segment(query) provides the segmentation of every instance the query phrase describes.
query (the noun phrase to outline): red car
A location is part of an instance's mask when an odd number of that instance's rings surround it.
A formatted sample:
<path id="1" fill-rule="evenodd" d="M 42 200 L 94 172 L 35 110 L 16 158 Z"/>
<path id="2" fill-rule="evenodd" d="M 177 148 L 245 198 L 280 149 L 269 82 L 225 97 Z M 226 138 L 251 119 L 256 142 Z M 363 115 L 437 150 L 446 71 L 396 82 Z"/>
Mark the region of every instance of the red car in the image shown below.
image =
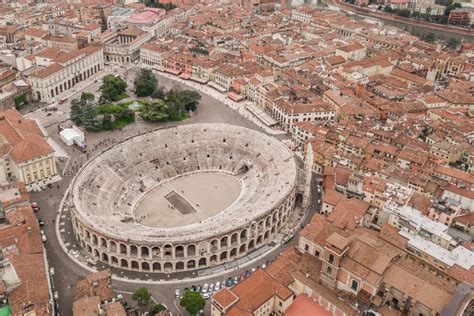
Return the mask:
<path id="1" fill-rule="evenodd" d="M 32 209 L 36 212 L 38 212 L 40 210 L 40 206 L 35 202 L 32 202 L 31 205 Z"/>

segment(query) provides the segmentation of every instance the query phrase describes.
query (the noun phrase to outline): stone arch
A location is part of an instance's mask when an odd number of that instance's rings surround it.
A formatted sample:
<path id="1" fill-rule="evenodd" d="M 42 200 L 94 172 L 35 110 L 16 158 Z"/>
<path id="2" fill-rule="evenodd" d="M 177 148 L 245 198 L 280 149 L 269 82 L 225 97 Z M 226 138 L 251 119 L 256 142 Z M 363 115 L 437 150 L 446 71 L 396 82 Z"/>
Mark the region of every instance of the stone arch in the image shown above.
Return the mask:
<path id="1" fill-rule="evenodd" d="M 217 255 L 212 255 L 210 258 L 210 262 L 211 266 L 212 264 L 216 264 L 217 262 Z"/>
<path id="2" fill-rule="evenodd" d="M 109 261 L 108 255 L 106 253 L 102 253 L 102 257 L 101 260 L 108 263 Z"/>
<path id="3" fill-rule="evenodd" d="M 187 269 L 194 269 L 196 266 L 196 262 L 193 258 L 192 260 L 188 260 L 187 263 Z"/>
<path id="4" fill-rule="evenodd" d="M 255 248 L 255 242 L 253 238 L 252 240 L 250 240 L 248 247 L 248 249 L 249 251 Z"/>
<path id="5" fill-rule="evenodd" d="M 115 241 L 111 240 L 110 242 L 109 240 L 109 248 L 111 252 L 117 252 L 117 243 L 116 245 Z"/>
<path id="6" fill-rule="evenodd" d="M 210 252 L 216 252 L 214 251 L 218 250 L 219 246 L 219 241 L 218 243 L 217 239 L 212 239 L 214 240 L 211 240 L 209 244 L 209 248 Z"/>
<path id="7" fill-rule="evenodd" d="M 92 253 L 92 247 L 89 245 L 87 245 L 87 251 L 90 253 Z"/>
<path id="8" fill-rule="evenodd" d="M 265 225 L 265 221 L 264 220 L 260 220 L 258 224 L 258 230 L 259 232 L 264 230 Z"/>
<path id="9" fill-rule="evenodd" d="M 248 229 L 245 229 L 240 232 L 240 236 L 241 242 L 247 238 L 248 238 Z"/>
<path id="10" fill-rule="evenodd" d="M 163 248 L 164 256 L 170 256 L 171 258 L 172 254 L 172 245 L 170 244 L 165 244 Z"/>
<path id="11" fill-rule="evenodd" d="M 236 232 L 232 234 L 231 237 L 231 245 L 236 245 L 238 242 L 239 236 L 240 235 Z"/>
<path id="12" fill-rule="evenodd" d="M 173 270 L 173 264 L 170 262 L 165 262 L 163 268 L 164 268 L 164 272 L 172 272 Z"/>
<path id="13" fill-rule="evenodd" d="M 138 255 L 138 247 L 135 245 L 130 245 L 130 254 L 136 256 Z"/>
<path id="14" fill-rule="evenodd" d="M 227 258 L 227 251 L 223 251 L 222 253 L 221 251 L 220 257 L 220 261 L 226 260 Z"/>
<path id="15" fill-rule="evenodd" d="M 267 230 L 264 235 L 264 240 L 267 240 L 268 239 L 270 235 L 270 232 L 271 231 Z"/>
<path id="16" fill-rule="evenodd" d="M 124 243 L 120 243 L 119 248 L 120 246 L 120 251 L 119 249 L 120 254 L 125 254 L 126 256 L 127 252 L 127 247 Z"/>
<path id="17" fill-rule="evenodd" d="M 273 225 L 271 231 L 272 234 L 275 234 L 276 230 L 276 225 Z"/>
<path id="18" fill-rule="evenodd" d="M 154 262 L 152 266 L 153 271 L 159 271 L 161 270 L 161 266 L 159 262 Z"/>
<path id="19" fill-rule="evenodd" d="M 184 269 L 184 262 L 182 261 L 177 261 L 175 267 L 176 267 L 175 270 L 178 271 L 183 271 Z"/>
<path id="20" fill-rule="evenodd" d="M 226 247 L 228 246 L 228 242 L 229 240 L 228 236 L 223 236 L 222 238 L 221 236 L 220 242 L 220 246 L 221 248 Z"/>
<path id="21" fill-rule="evenodd" d="M 107 248 L 107 244 L 108 244 L 105 238 L 101 237 L 100 240 L 100 247 Z"/>
<path id="22" fill-rule="evenodd" d="M 86 236 L 86 239 L 89 240 L 91 239 L 90 233 L 87 229 L 85 232 Z"/>
<path id="23" fill-rule="evenodd" d="M 96 249 L 94 249 L 94 257 L 101 259 L 100 258 L 100 254 L 98 250 Z"/>
<path id="24" fill-rule="evenodd" d="M 196 245 L 192 244 L 191 244 L 187 246 L 187 251 L 186 249 L 187 257 L 195 256 L 196 254 Z"/>
<path id="25" fill-rule="evenodd" d="M 185 255 L 184 250 L 184 246 L 180 245 L 175 247 L 175 257 L 178 258 L 184 258 Z"/>
<path id="26" fill-rule="evenodd" d="M 142 262 L 142 270 L 148 271 L 150 270 L 150 266 L 148 262 Z"/>
<path id="27" fill-rule="evenodd" d="M 230 257 L 231 259 L 237 256 L 237 248 L 233 248 L 230 252 Z"/>
<path id="28" fill-rule="evenodd" d="M 149 248 L 146 246 L 141 246 L 141 256 L 144 257 L 149 257 L 150 251 L 149 253 Z"/>
<path id="29" fill-rule="evenodd" d="M 257 245 L 260 245 L 263 241 L 263 235 L 259 235 L 257 239 Z"/>
<path id="30" fill-rule="evenodd" d="M 128 261 L 124 259 L 121 259 L 121 267 L 124 268 L 128 268 Z"/>
<path id="31" fill-rule="evenodd" d="M 154 246 L 152 249 L 152 255 L 153 257 L 157 257 L 161 256 L 161 248 L 157 246 Z"/>
<path id="32" fill-rule="evenodd" d="M 131 262 L 131 269 L 134 269 L 139 270 L 139 263 L 137 261 L 133 260 Z"/>
<path id="33" fill-rule="evenodd" d="M 199 259 L 199 267 L 205 267 L 207 264 L 207 258 L 203 258 Z"/>
<path id="34" fill-rule="evenodd" d="M 117 257 L 113 256 L 111 256 L 111 264 L 114 265 L 118 265 L 118 261 Z"/>
<path id="35" fill-rule="evenodd" d="M 266 219 L 265 227 L 267 228 L 271 226 L 271 222 L 272 220 L 271 216 L 268 216 Z"/>

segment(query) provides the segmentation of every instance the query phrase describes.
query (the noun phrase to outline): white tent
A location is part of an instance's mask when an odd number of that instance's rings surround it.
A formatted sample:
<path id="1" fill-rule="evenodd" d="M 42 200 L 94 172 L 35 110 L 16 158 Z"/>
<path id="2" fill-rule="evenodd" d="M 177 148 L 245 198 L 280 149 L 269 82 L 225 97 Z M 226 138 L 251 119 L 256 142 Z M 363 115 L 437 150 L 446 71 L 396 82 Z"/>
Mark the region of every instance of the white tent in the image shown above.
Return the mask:
<path id="1" fill-rule="evenodd" d="M 73 145 L 75 143 L 83 143 L 85 138 L 84 139 L 84 134 L 81 130 L 74 126 L 74 127 L 70 128 L 66 128 L 64 129 L 60 132 L 60 136 L 61 140 L 69 146 Z"/>

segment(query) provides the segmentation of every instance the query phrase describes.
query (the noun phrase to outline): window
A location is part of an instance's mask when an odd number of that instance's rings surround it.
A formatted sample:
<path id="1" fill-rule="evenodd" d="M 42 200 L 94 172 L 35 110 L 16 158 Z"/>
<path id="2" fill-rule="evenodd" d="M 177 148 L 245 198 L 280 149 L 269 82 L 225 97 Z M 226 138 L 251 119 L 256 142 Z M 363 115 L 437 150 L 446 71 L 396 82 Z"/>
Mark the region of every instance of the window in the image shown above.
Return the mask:
<path id="1" fill-rule="evenodd" d="M 320 254 L 320 253 L 317 249 L 315 252 L 315 256 L 319 258 Z"/>
<path id="2" fill-rule="evenodd" d="M 334 263 L 334 256 L 335 255 L 331 254 L 329 256 L 329 263 L 332 263 L 330 264 Z"/>
<path id="3" fill-rule="evenodd" d="M 352 280 L 351 284 L 351 288 L 355 291 L 359 290 L 358 289 L 358 282 L 356 280 Z"/>
<path id="4" fill-rule="evenodd" d="M 309 251 L 309 246 L 307 245 L 305 245 L 305 249 L 304 247 L 305 251 Z"/>
<path id="5" fill-rule="evenodd" d="M 328 274 L 332 274 L 332 268 L 328 266 L 327 268 L 327 272 Z"/>

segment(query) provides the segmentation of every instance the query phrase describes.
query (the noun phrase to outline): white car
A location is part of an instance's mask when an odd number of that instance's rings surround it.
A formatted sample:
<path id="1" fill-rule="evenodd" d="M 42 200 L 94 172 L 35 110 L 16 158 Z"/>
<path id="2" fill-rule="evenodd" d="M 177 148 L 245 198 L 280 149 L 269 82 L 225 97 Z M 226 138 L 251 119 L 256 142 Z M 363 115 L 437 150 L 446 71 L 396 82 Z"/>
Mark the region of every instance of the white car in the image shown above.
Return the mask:
<path id="1" fill-rule="evenodd" d="M 220 289 L 220 285 L 221 285 L 220 281 L 217 281 L 215 285 L 215 290 L 219 290 Z"/>
<path id="2" fill-rule="evenodd" d="M 53 296 L 54 300 L 58 300 L 59 299 L 59 295 L 57 291 L 55 291 L 54 293 L 53 291 Z"/>
<path id="3" fill-rule="evenodd" d="M 181 290 L 177 289 L 175 291 L 175 297 L 179 297 L 180 295 L 180 291 Z"/>
<path id="4" fill-rule="evenodd" d="M 54 267 L 51 267 L 49 271 L 50 271 L 50 275 L 53 276 L 55 275 L 55 271 Z"/>
<path id="5" fill-rule="evenodd" d="M 213 292 L 214 290 L 214 285 L 212 282 L 209 286 L 209 292 Z"/>
<path id="6" fill-rule="evenodd" d="M 209 288 L 209 284 L 205 283 L 202 288 L 202 292 L 203 294 L 207 293 L 207 292 Z"/>
<path id="7" fill-rule="evenodd" d="M 205 300 L 206 299 L 210 298 L 210 294 L 209 293 L 206 293 L 202 294 L 202 296 Z"/>

